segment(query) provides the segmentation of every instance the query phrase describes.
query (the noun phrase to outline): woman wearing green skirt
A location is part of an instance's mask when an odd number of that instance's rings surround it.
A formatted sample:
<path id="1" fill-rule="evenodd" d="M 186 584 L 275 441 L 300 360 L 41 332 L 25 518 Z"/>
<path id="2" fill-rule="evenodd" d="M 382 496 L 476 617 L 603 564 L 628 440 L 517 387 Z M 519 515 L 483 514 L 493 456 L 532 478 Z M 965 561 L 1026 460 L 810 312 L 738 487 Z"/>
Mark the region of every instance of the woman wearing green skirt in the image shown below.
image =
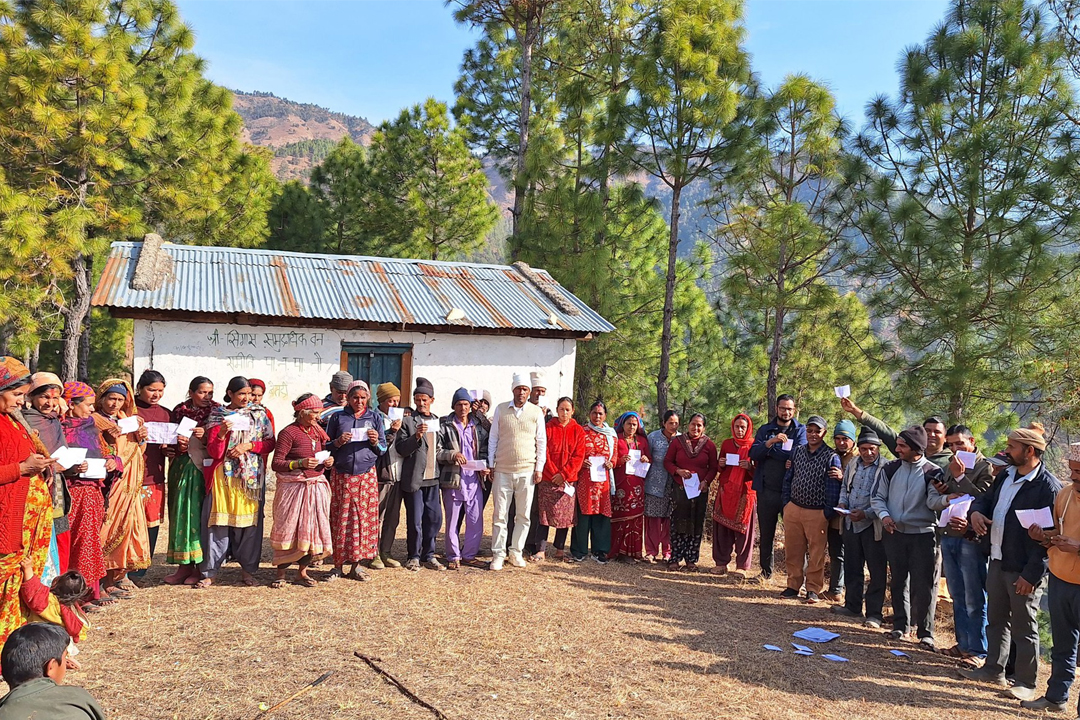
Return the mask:
<path id="1" fill-rule="evenodd" d="M 206 422 L 217 403 L 213 401 L 213 384 L 208 378 L 200 376 L 191 380 L 187 399 L 172 411 L 172 423 L 189 425 L 194 421 L 195 427 L 178 433 L 178 445 L 168 473 L 169 542 L 166 562 L 180 566 L 176 572 L 164 578 L 164 582 L 173 585 L 195 585 L 201 578 L 197 565 L 204 559 L 201 544 L 201 511 L 206 489 L 202 466 L 208 457 L 205 441 Z"/>

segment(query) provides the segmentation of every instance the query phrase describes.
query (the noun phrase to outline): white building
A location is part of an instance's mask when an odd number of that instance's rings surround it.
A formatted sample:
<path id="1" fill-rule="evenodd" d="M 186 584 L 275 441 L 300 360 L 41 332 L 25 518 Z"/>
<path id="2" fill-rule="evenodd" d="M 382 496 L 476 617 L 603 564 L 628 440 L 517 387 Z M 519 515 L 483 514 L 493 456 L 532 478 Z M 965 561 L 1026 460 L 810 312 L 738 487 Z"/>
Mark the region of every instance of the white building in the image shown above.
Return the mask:
<path id="1" fill-rule="evenodd" d="M 162 405 L 170 408 L 184 399 L 189 380 L 203 374 L 215 383 L 215 397 L 220 399 L 231 376 L 262 378 L 268 387 L 265 402 L 283 427 L 292 415 L 290 402 L 306 391 L 326 395 L 331 374 L 342 368 L 373 386 L 391 380 L 403 390 L 402 404 L 409 404 L 416 377 L 426 377 L 435 387 L 434 413 L 449 413 L 451 395 L 459 387 L 490 392 L 495 403 L 509 399 L 512 373 L 542 371 L 549 399 L 572 394 L 577 341 L 615 328 L 545 273 L 520 263 L 507 266 L 173 245 L 149 234 L 142 242 L 115 242 L 91 303 L 118 317 L 134 320 L 132 356 L 135 379 L 148 367 L 163 373 L 168 383 Z"/>

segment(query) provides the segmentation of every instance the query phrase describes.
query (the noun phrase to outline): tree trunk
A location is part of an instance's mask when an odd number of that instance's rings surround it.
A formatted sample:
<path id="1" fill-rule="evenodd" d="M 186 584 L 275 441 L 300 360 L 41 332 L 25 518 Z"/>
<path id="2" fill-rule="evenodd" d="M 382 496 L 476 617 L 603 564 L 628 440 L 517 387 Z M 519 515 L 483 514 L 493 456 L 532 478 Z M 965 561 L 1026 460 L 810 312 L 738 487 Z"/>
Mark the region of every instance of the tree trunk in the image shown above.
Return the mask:
<path id="1" fill-rule="evenodd" d="M 767 393 L 768 415 L 770 419 L 775 417 L 778 391 L 778 380 L 782 346 L 783 328 L 786 312 L 783 307 L 779 306 L 774 309 L 774 324 L 769 352 L 769 364 L 767 376 Z"/>
<path id="2" fill-rule="evenodd" d="M 40 340 L 34 344 L 30 360 L 29 368 L 32 373 L 37 373 L 40 360 Z"/>
<path id="3" fill-rule="evenodd" d="M 0 356 L 7 356 L 10 352 L 10 343 L 14 336 L 14 325 L 10 323 L 5 323 L 0 329 Z"/>
<path id="4" fill-rule="evenodd" d="M 512 235 L 517 236 L 520 232 L 526 193 L 525 171 L 529 137 L 529 124 L 531 109 L 531 91 L 533 47 L 538 31 L 538 20 L 530 16 L 526 18 L 524 34 L 518 36 L 521 54 L 521 92 L 518 123 L 519 138 L 515 162 L 514 187 L 514 202 L 512 212 Z"/>
<path id="5" fill-rule="evenodd" d="M 679 238 L 678 233 L 680 206 L 681 185 L 677 183 L 673 188 L 671 206 L 668 264 L 665 282 L 665 297 L 664 301 L 660 364 L 657 379 L 657 411 L 659 416 L 663 415 L 669 407 L 669 378 L 672 337 L 672 326 L 674 310 L 674 293 L 676 281 L 676 267 Z"/>
<path id="6" fill-rule="evenodd" d="M 64 312 L 64 325 L 61 338 L 62 344 L 61 379 L 66 382 L 80 380 L 80 361 L 79 354 L 83 324 L 89 312 L 91 292 L 90 287 L 90 277 L 92 261 L 86 256 L 79 252 L 72 261 L 74 291 L 72 300 Z"/>

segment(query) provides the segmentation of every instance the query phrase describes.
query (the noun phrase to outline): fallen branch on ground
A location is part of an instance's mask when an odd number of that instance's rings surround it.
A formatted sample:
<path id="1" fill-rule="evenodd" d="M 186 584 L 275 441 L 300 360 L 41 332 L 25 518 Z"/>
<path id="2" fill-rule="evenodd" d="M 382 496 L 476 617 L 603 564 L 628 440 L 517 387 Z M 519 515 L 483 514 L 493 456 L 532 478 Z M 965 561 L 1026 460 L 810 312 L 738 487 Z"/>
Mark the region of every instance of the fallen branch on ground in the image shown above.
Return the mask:
<path id="1" fill-rule="evenodd" d="M 310 689 L 322 683 L 335 673 L 333 671 L 328 671 L 314 681 L 303 687 L 287 698 L 272 707 L 259 712 L 253 720 L 265 717 L 289 703 Z"/>
<path id="2" fill-rule="evenodd" d="M 449 720 L 449 718 L 439 709 L 423 700 L 410 690 L 399 680 L 390 673 L 377 664 L 381 661 L 379 658 L 373 658 L 363 654 L 355 650 L 354 655 L 363 661 L 370 667 L 378 673 L 389 683 L 393 685 L 412 702 L 419 705 L 432 712 L 438 720 Z"/>

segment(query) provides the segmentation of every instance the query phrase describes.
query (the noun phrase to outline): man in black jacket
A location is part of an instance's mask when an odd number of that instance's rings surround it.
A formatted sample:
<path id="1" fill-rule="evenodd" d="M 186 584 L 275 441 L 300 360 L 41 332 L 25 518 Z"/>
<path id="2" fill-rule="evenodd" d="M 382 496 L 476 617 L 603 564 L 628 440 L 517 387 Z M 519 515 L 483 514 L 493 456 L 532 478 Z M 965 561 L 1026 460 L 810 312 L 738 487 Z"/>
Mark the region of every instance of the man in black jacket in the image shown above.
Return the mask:
<path id="1" fill-rule="evenodd" d="M 759 526 L 759 562 L 761 569 L 759 580 L 763 582 L 771 578 L 773 569 L 773 555 L 776 527 L 783 513 L 782 492 L 787 463 L 791 458 L 794 448 L 806 444 L 806 429 L 796 418 L 797 411 L 794 399 L 790 394 L 779 395 L 776 404 L 776 417 L 757 431 L 749 453 L 756 467 L 752 485 L 757 494 L 757 510 Z"/>
<path id="2" fill-rule="evenodd" d="M 1046 440 L 1040 425 L 1016 430 L 1009 435 L 1006 451 L 1010 468 L 998 475 L 991 489 L 973 502 L 969 516 L 970 525 L 977 535 L 989 542 L 990 560 L 987 577 L 987 656 L 985 666 L 976 670 L 962 669 L 959 674 L 965 678 L 1006 686 L 1005 667 L 1009 653 L 1010 637 L 1016 647 L 1015 682 L 1008 692 L 1023 702 L 1034 699 L 1039 650 L 1037 614 L 1047 571 L 1047 549 L 1029 536 L 1028 528 L 1021 523 L 1015 511 L 1023 509 L 1052 508 L 1061 484 L 1046 468 L 1041 459 L 1046 447 Z M 966 527 L 961 517 L 950 522 L 950 526 L 959 531 Z"/>
<path id="3" fill-rule="evenodd" d="M 440 571 L 447 569 L 435 557 L 436 537 L 443 521 L 439 483 L 440 473 L 437 461 L 439 418 L 429 412 L 434 396 L 433 386 L 426 378 L 418 377 L 413 397 L 415 410 L 404 418 L 395 443 L 396 449 L 403 459 L 400 482 L 406 510 L 408 557 L 405 568 L 412 571 L 418 571 L 422 561 L 429 569 Z"/>

